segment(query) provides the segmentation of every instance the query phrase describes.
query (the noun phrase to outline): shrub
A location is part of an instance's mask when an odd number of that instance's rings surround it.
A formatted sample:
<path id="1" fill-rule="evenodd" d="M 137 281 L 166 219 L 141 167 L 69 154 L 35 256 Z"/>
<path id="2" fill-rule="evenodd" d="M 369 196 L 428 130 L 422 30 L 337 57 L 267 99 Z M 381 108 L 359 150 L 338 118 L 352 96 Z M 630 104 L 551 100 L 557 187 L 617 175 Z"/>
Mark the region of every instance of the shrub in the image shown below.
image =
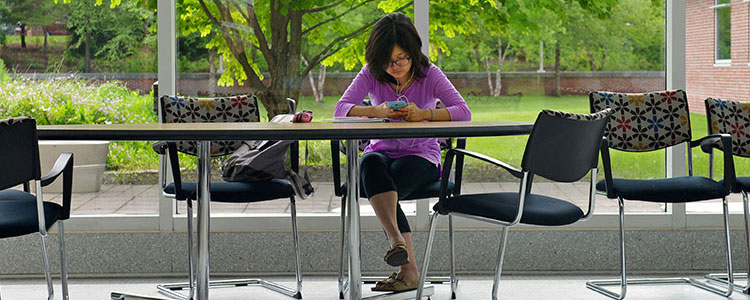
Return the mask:
<path id="1" fill-rule="evenodd" d="M 141 95 L 136 91 L 131 91 L 121 82 L 106 82 L 100 83 L 69 77 L 65 78 L 51 78 L 47 80 L 32 80 L 20 78 L 9 80 L 0 80 L 0 119 L 15 116 L 27 116 L 35 118 L 39 125 L 82 124 L 116 124 L 139 123 L 156 123 L 157 117 L 151 112 L 152 98 L 147 95 Z M 107 169 L 114 170 L 153 169 L 157 168 L 157 157 L 150 148 L 150 142 L 111 142 L 110 153 L 107 160 Z"/>

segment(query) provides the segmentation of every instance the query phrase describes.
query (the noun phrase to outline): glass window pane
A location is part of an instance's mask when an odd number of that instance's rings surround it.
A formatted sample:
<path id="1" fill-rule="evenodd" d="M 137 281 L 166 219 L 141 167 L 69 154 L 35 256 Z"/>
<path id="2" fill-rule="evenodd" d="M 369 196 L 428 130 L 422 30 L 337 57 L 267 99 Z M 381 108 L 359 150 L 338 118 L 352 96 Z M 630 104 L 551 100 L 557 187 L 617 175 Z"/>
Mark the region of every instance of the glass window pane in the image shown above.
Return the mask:
<path id="1" fill-rule="evenodd" d="M 0 39 L 4 39 L 0 56 L 0 118 L 23 115 L 35 117 L 38 124 L 141 123 L 157 122 L 153 104 L 152 85 L 156 80 L 156 18 L 155 7 L 150 7 L 147 1 L 125 0 L 111 8 L 107 0 L 103 5 L 95 5 L 95 0 L 67 1 L 40 0 L 8 2 L 10 21 L 0 34 Z M 47 173 L 60 152 L 73 151 L 75 165 L 73 182 L 72 215 L 111 214 L 155 214 L 158 210 L 158 190 L 155 179 L 156 158 L 148 142 L 66 142 L 40 141 L 42 173 Z M 44 189 L 45 199 L 61 200 L 59 183 Z M 22 3 L 34 3 L 31 7 Z"/>
<path id="2" fill-rule="evenodd" d="M 687 2 L 687 9 L 686 30 L 688 38 L 686 42 L 686 71 L 687 91 L 691 104 L 691 120 L 694 139 L 704 136 L 710 131 L 707 126 L 704 102 L 705 98 L 711 98 L 731 100 L 746 100 L 750 95 L 741 85 L 735 87 L 734 82 L 741 82 L 745 72 L 738 70 L 734 64 L 727 64 L 731 58 L 731 32 L 732 24 L 747 24 L 740 18 L 731 18 L 731 6 L 712 9 L 704 8 L 699 3 Z M 722 214 L 721 200 L 687 203 L 686 210 L 690 213 L 711 213 Z M 708 155 L 696 149 L 694 153 L 694 174 L 704 176 L 708 175 L 709 163 Z M 713 162 L 715 179 L 719 180 L 723 178 L 723 158 L 719 151 L 715 151 Z M 742 200 L 740 194 L 729 194 L 729 210 L 733 213 L 742 213 Z M 750 161 L 736 156 L 734 160 L 736 175 L 747 174 L 750 169 Z M 717 1 L 716 4 L 727 4 L 731 1 Z M 714 22 L 709 24 L 704 21 L 714 17 Z M 718 122 L 712 118 L 712 127 Z M 714 52 L 712 58 L 710 50 L 713 46 Z M 733 132 L 721 132 L 734 134 L 742 131 Z M 713 31 L 715 36 L 707 34 Z M 742 124 L 734 127 L 740 128 Z M 745 6 L 734 6 L 741 8 Z"/>
<path id="3" fill-rule="evenodd" d="M 586 93 L 593 90 L 646 91 L 664 90 L 664 2 L 648 0 L 620 0 L 609 9 L 572 3 L 549 3 L 540 11 L 530 12 L 494 7 L 485 3 L 464 7 L 438 1 L 430 2 L 430 61 L 442 69 L 470 105 L 474 120 L 510 120 L 533 121 L 542 107 L 582 113 L 589 111 Z M 190 1 L 178 1 L 178 92 L 187 96 L 213 96 L 255 93 L 261 98 L 260 113 L 261 121 L 267 121 L 269 111 L 276 110 L 274 96 L 263 94 L 270 88 L 288 85 L 280 92 L 286 95 L 298 94 L 299 109 L 313 110 L 316 120 L 331 118 L 336 102 L 363 66 L 365 44 L 370 31 L 367 27 L 344 44 L 330 43 L 385 14 L 376 4 L 369 3 L 353 11 L 337 6 L 318 13 L 304 13 L 299 59 L 283 56 L 297 72 L 279 73 L 267 48 L 271 41 L 271 9 L 263 2 L 255 2 L 254 17 L 246 15 L 247 10 L 236 11 L 238 2 L 229 1 L 224 16 L 235 16 L 232 20 L 220 19 L 219 8 L 208 4 L 219 23 L 212 23 L 201 7 Z M 311 171 L 317 188 L 313 201 L 299 201 L 300 212 L 339 212 L 340 198 L 333 195 L 330 146 L 328 141 L 309 142 Z M 629 178 L 656 178 L 664 176 L 664 154 L 659 152 L 647 155 L 615 154 L 616 175 Z M 468 140 L 469 149 L 484 152 L 518 166 L 527 137 L 504 137 L 500 138 L 472 138 Z M 510 179 L 474 161 L 467 161 L 465 191 L 489 189 L 511 187 Z M 288 201 L 280 200 L 248 205 L 223 205 L 215 207 L 224 212 L 288 212 Z M 588 198 L 582 181 L 569 187 L 559 187 L 543 182 L 536 187 L 568 196 L 583 207 Z M 645 211 L 664 211 L 664 204 L 631 205 L 630 210 Z M 557 89 L 554 71 L 557 59 L 562 73 Z M 348 16 L 317 26 L 332 16 L 345 12 Z M 554 12 L 565 12 L 569 22 L 562 24 Z M 331 55 L 324 61 L 314 61 L 319 53 Z M 413 19 L 413 11 L 408 8 L 403 11 Z M 649 168 L 632 168 L 640 164 L 654 166 Z M 250 21 L 256 17 L 261 31 Z M 195 163 L 184 161 L 189 170 Z M 275 80 L 284 80 L 285 84 L 277 85 Z M 291 38 L 293 27 L 287 27 Z M 233 41 L 234 50 L 226 41 Z M 304 153 L 304 142 L 299 152 Z"/>
<path id="4" fill-rule="evenodd" d="M 443 69 L 465 97 L 473 114 L 473 120 L 516 120 L 533 122 L 541 109 L 551 109 L 580 113 L 589 113 L 588 91 L 607 91 L 630 92 L 659 91 L 665 88 L 664 66 L 665 44 L 665 7 L 663 1 L 619 0 L 608 13 L 598 14 L 596 10 L 573 3 L 564 4 L 560 10 L 553 4 L 529 15 L 519 12 L 509 12 L 506 27 L 494 27 L 498 21 L 467 8 L 461 22 L 467 19 L 476 30 L 458 33 L 446 24 L 431 36 L 433 62 Z M 612 150 L 613 175 L 617 178 L 663 178 L 665 174 L 665 152 L 631 153 Z M 467 158 L 462 193 L 503 191 L 518 192 L 518 181 L 501 171 Z M 500 137 L 496 138 L 470 138 L 467 142 L 468 148 L 502 160 L 519 167 L 527 137 Z M 533 192 L 559 197 L 573 202 L 586 211 L 588 203 L 588 183 L 586 179 L 570 184 L 558 184 L 539 179 L 534 182 Z M 625 206 L 627 211 L 665 212 L 666 204 L 632 201 Z M 598 195 L 596 212 L 617 212 L 617 202 Z M 568 19 L 562 23 L 554 12 L 563 11 Z M 538 26 L 531 28 L 524 23 L 530 16 Z M 439 10 L 440 5 L 433 2 L 430 10 Z M 599 170 L 599 179 L 603 179 L 603 171 Z M 556 76 L 556 69 L 560 70 L 560 77 Z"/>
<path id="5" fill-rule="evenodd" d="M 716 60 L 726 60 L 731 59 L 731 7 L 716 8 Z"/>

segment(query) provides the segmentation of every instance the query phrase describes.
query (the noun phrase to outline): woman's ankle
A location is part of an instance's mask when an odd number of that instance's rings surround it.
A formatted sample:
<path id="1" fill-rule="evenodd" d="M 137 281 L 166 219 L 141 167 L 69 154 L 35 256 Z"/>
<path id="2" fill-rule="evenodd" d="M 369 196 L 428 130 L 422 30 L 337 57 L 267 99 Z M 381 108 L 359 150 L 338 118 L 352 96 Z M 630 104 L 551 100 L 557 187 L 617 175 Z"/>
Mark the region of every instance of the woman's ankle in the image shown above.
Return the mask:
<path id="1" fill-rule="evenodd" d="M 411 279 L 412 280 L 418 280 L 420 274 L 418 268 L 406 267 L 401 266 L 399 274 L 400 273 L 407 278 Z"/>
<path id="2" fill-rule="evenodd" d="M 401 234 L 397 234 L 399 235 L 389 236 L 389 241 L 390 245 L 393 245 L 397 243 L 401 243 L 403 244 L 405 243 L 405 239 Z"/>

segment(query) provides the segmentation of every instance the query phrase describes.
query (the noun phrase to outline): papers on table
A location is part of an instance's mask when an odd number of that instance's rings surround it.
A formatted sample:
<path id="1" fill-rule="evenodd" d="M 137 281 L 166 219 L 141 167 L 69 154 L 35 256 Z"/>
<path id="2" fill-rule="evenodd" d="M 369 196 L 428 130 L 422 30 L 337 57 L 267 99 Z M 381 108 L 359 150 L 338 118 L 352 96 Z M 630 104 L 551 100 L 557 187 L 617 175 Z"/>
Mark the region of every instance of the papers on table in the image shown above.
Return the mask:
<path id="1" fill-rule="evenodd" d="M 331 119 L 327 119 L 323 120 L 326 121 L 336 123 L 374 123 L 389 122 L 389 119 L 385 118 L 378 118 L 358 117 L 337 117 L 335 118 Z"/>

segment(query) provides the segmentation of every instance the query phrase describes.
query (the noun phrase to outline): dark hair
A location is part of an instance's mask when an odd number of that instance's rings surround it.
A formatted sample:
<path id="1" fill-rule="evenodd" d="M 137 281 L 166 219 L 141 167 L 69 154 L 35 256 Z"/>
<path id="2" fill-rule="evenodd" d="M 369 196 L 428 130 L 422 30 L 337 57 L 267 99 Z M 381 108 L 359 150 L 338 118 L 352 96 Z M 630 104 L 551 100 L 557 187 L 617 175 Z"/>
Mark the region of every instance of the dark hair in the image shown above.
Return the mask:
<path id="1" fill-rule="evenodd" d="M 365 57 L 370 72 L 378 81 L 396 83 L 396 79 L 386 72 L 384 66 L 391 61 L 391 54 L 395 45 L 401 47 L 411 58 L 411 67 L 410 72 L 415 79 L 423 78 L 425 75 L 421 68 L 429 67 L 429 59 L 421 52 L 422 42 L 410 18 L 404 14 L 399 12 L 393 12 L 379 19 L 373 27 L 366 45 Z"/>

